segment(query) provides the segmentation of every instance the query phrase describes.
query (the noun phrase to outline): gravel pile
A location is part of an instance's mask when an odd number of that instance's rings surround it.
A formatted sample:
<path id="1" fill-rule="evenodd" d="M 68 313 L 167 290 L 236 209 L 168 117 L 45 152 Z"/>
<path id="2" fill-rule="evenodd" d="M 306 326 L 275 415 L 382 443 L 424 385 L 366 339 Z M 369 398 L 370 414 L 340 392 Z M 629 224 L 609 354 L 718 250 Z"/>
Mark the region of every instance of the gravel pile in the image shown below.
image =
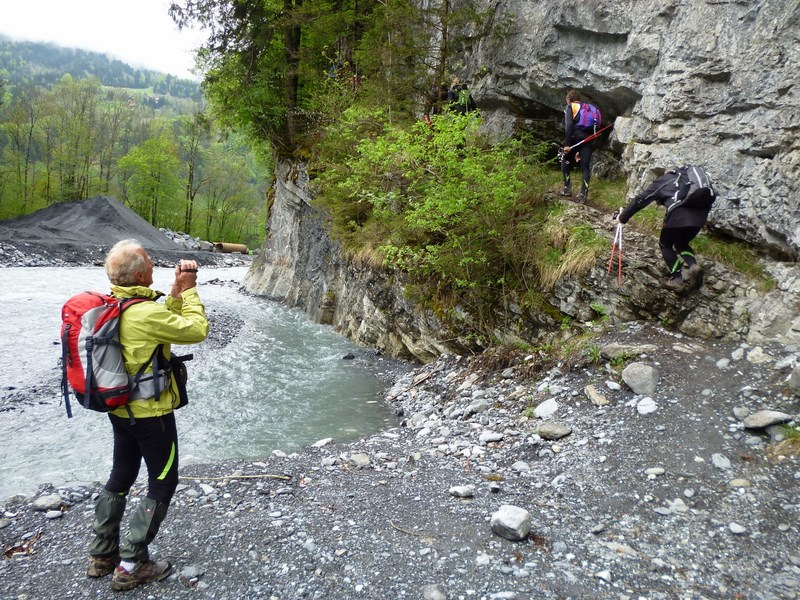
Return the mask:
<path id="1" fill-rule="evenodd" d="M 14 219 L 0 221 L 0 267 L 25 267 L 102 265 L 108 250 L 118 241 L 128 238 L 137 239 L 146 249 L 157 266 L 171 266 L 181 259 L 193 259 L 206 266 L 241 266 L 250 264 L 253 256 L 237 254 L 220 254 L 211 252 L 211 245 L 185 235 L 154 227 L 116 199 L 105 196 L 99 196 L 80 202 L 63 202 Z"/>
<path id="2" fill-rule="evenodd" d="M 795 380 L 800 353 L 797 348 L 722 344 L 686 339 L 653 326 L 635 324 L 599 335 L 591 359 L 549 365 L 538 356 L 446 357 L 401 376 L 387 396 L 401 424 L 349 445 L 326 439 L 294 455 L 277 451 L 259 461 L 232 461 L 185 467 L 170 513 L 152 549 L 154 556 L 173 561 L 176 571 L 168 580 L 127 593 L 128 598 L 425 599 L 634 598 L 800 598 L 800 466 L 786 427 L 797 424 L 800 401 Z M 90 580 L 83 575 L 97 484 L 76 488 L 42 487 L 35 498 L 14 498 L 0 514 L 0 599 L 110 598 L 109 580 Z"/>

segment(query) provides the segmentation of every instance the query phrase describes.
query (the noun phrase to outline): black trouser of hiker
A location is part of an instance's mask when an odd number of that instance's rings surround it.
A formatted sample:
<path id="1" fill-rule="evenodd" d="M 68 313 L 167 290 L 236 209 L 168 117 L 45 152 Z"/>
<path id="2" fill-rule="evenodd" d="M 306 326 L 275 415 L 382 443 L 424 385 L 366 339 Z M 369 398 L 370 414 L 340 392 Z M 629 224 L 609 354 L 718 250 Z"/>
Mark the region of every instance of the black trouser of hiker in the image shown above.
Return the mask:
<path id="1" fill-rule="evenodd" d="M 680 273 L 680 262 L 682 258 L 688 268 L 697 263 L 694 252 L 689 244 L 699 233 L 702 227 L 677 227 L 675 228 L 665 228 L 661 230 L 659 241 L 659 245 L 663 258 L 666 263 L 671 275 L 675 276 Z"/>
<path id="2" fill-rule="evenodd" d="M 147 497 L 162 503 L 168 505 L 177 487 L 178 481 L 178 440 L 174 412 L 159 417 L 137 418 L 133 424 L 129 418 L 108 414 L 112 425 L 114 442 L 112 470 L 104 489 L 119 495 L 126 495 L 135 482 L 144 458 L 148 473 L 148 490 Z"/>
<path id="3" fill-rule="evenodd" d="M 576 156 L 580 155 L 580 167 L 582 179 L 581 186 L 581 194 L 588 195 L 588 190 L 591 171 L 591 167 L 590 163 L 593 150 L 593 142 L 586 142 L 570 150 L 570 152 L 566 153 L 561 163 L 562 172 L 565 187 L 571 187 L 571 173 L 576 160 Z M 579 143 L 581 139 L 576 139 L 573 143 Z"/>

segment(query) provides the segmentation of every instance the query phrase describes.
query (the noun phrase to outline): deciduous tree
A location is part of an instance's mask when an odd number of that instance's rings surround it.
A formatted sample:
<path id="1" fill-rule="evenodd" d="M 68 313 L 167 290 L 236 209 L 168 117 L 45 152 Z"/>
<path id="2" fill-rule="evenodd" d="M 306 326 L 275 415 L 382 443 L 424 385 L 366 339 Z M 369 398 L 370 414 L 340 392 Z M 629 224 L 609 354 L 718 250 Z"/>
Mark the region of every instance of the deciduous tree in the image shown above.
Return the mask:
<path id="1" fill-rule="evenodd" d="M 147 215 L 150 223 L 155 226 L 174 220 L 176 200 L 180 195 L 181 182 L 178 176 L 180 164 L 175 145 L 172 141 L 163 136 L 150 139 L 132 149 L 119 162 L 119 168 L 124 174 L 130 197 L 134 210 L 141 215 Z"/>

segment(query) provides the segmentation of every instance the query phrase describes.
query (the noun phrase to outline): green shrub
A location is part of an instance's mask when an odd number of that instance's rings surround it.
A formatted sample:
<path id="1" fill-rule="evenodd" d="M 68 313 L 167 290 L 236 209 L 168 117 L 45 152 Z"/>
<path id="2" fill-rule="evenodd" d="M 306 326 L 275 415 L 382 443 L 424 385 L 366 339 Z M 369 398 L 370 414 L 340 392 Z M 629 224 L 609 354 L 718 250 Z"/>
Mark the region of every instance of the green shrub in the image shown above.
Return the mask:
<path id="1" fill-rule="evenodd" d="M 479 133 L 480 114 L 436 116 L 430 126 L 421 121 L 413 123 L 389 122 L 385 110 L 360 106 L 346 110 L 324 130 L 311 164 L 317 203 L 329 215 L 332 233 L 349 253 L 407 275 L 407 292 L 417 301 L 425 302 L 442 318 L 473 329 L 474 339 L 492 340 L 492 307 L 514 300 L 527 310 L 547 312 L 548 317 L 562 318 L 541 300 L 542 291 L 551 288 L 559 278 L 586 270 L 608 246 L 588 225 L 571 223 L 562 203 L 547 204 L 546 197 L 556 179 L 553 169 L 544 163 L 548 149 L 528 136 L 492 145 Z M 466 310 L 471 319 L 458 317 Z"/>

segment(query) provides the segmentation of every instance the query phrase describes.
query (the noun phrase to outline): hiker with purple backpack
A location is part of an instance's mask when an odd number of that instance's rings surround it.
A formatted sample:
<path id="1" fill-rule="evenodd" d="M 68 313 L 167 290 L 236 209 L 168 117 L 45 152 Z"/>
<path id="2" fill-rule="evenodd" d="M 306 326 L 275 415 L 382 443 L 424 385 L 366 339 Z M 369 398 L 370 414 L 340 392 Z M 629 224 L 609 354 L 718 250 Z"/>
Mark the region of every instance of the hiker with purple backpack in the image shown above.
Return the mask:
<path id="1" fill-rule="evenodd" d="M 572 197 L 571 171 L 575 163 L 579 163 L 581 174 L 581 188 L 577 201 L 582 204 L 586 203 L 588 196 L 589 184 L 591 169 L 591 158 L 593 150 L 593 141 L 585 139 L 594 134 L 600 126 L 602 120 L 602 116 L 598 108 L 592 104 L 580 101 L 580 94 L 575 90 L 571 90 L 567 93 L 564 111 L 565 135 L 561 163 L 564 185 L 562 195 Z"/>

